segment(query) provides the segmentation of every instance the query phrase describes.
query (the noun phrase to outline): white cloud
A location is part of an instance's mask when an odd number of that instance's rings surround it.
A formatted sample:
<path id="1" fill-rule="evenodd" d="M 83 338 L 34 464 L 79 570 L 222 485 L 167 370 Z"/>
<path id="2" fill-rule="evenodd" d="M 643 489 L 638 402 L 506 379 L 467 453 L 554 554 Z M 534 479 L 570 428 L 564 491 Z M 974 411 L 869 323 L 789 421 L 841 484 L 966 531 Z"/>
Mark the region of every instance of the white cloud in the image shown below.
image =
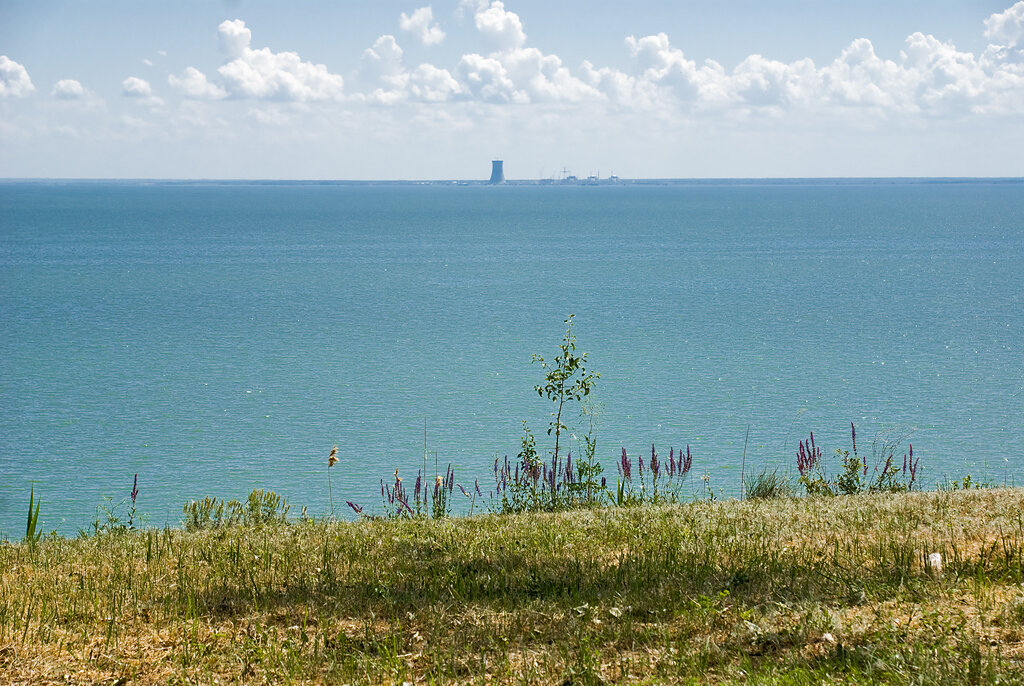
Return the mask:
<path id="1" fill-rule="evenodd" d="M 495 57 L 487 57 L 477 54 L 464 54 L 454 71 L 467 91 L 479 99 L 487 102 L 528 104 L 529 98 L 527 94 L 517 89 L 503 63 Z"/>
<path id="2" fill-rule="evenodd" d="M 870 40 L 862 38 L 854 41 L 828 66 L 821 70 L 825 96 L 840 105 L 865 106 L 888 108 L 905 108 L 910 105 L 907 101 L 910 94 L 906 74 L 895 62 L 878 58 Z"/>
<path id="3" fill-rule="evenodd" d="M 401 29 L 412 34 L 424 45 L 430 45 L 439 44 L 445 38 L 445 33 L 433 19 L 433 15 L 431 6 L 426 6 L 415 10 L 411 16 L 401 13 L 399 23 Z"/>
<path id="4" fill-rule="evenodd" d="M 731 76 L 730 90 L 744 103 L 753 106 L 786 108 L 805 105 L 820 97 L 822 80 L 811 59 L 799 60 L 789 64 L 764 58 L 760 55 L 751 55 L 738 65 Z"/>
<path id="5" fill-rule="evenodd" d="M 1024 0 L 1022 0 L 1003 12 L 993 14 L 985 20 L 985 28 L 984 37 L 1000 45 L 1014 47 L 1024 38 Z"/>
<path id="6" fill-rule="evenodd" d="M 122 94 L 131 97 L 148 97 L 152 95 L 152 90 L 148 81 L 137 77 L 128 77 L 122 83 Z"/>
<path id="7" fill-rule="evenodd" d="M 226 20 L 218 26 L 218 35 L 220 50 L 231 58 L 238 58 L 243 57 L 246 51 L 250 49 L 252 33 L 246 26 L 244 20 L 236 19 L 234 20 Z"/>
<path id="8" fill-rule="evenodd" d="M 299 101 L 341 99 L 343 86 L 343 76 L 329 72 L 325 65 L 302 61 L 296 52 L 273 53 L 269 48 L 255 49 L 250 48 L 251 33 L 242 20 L 223 21 L 218 28 L 221 49 L 232 59 L 217 70 L 224 82 L 226 92 L 235 97 L 258 98 Z"/>
<path id="9" fill-rule="evenodd" d="M 409 83 L 409 91 L 414 98 L 429 102 L 444 102 L 462 93 L 462 88 L 458 81 L 445 69 L 441 69 L 429 64 L 421 64 L 410 74 Z"/>
<path id="10" fill-rule="evenodd" d="M 581 80 L 585 82 L 604 96 L 611 103 L 627 109 L 650 105 L 650 93 L 639 93 L 637 80 L 622 71 L 607 67 L 596 68 L 591 62 L 584 60 L 579 70 Z"/>
<path id="11" fill-rule="evenodd" d="M 686 58 L 682 51 L 672 47 L 666 33 L 638 38 L 631 36 L 626 39 L 626 44 L 633 58 L 638 72 L 636 89 L 648 94 L 648 98 L 670 96 L 684 102 L 693 102 L 702 98 L 709 103 L 727 100 L 725 93 L 725 72 L 716 62 L 709 60 L 699 67 L 695 61 Z M 759 83 L 750 66 L 746 61 L 740 65 L 742 72 L 752 72 L 744 75 L 749 85 L 756 88 L 755 82 Z"/>
<path id="12" fill-rule="evenodd" d="M 500 56 L 509 77 L 520 91 L 525 92 L 531 102 L 576 102 L 598 96 L 597 90 L 572 75 L 570 71 L 562 65 L 561 59 L 555 55 L 545 55 L 537 48 L 522 48 L 504 53 Z"/>
<path id="13" fill-rule="evenodd" d="M 364 50 L 360 64 L 360 72 L 370 80 L 383 80 L 393 86 L 401 86 L 404 82 L 404 71 L 402 65 L 402 59 L 403 51 L 392 35 L 382 35 L 374 43 L 372 47 Z"/>
<path id="14" fill-rule="evenodd" d="M 525 48 L 526 38 L 522 23 L 516 13 L 507 11 L 500 0 L 486 1 L 462 3 L 459 9 L 468 8 L 474 10 L 474 24 L 493 52 L 488 55 L 464 54 L 454 70 L 460 86 L 459 92 L 487 102 L 527 104 L 533 102 L 576 102 L 589 98 L 597 98 L 600 94 L 593 86 L 574 76 L 557 55 L 546 55 L 537 48 Z"/>
<path id="15" fill-rule="evenodd" d="M 152 67 L 153 66 L 153 62 L 149 59 L 147 58 L 143 58 L 142 61 L 143 64 L 148 67 Z"/>
<path id="16" fill-rule="evenodd" d="M 86 93 L 81 83 L 73 79 L 63 79 L 56 82 L 51 93 L 55 98 L 71 100 L 82 98 Z"/>
<path id="17" fill-rule="evenodd" d="M 159 97 L 152 94 L 152 89 L 150 83 L 143 79 L 136 77 L 127 77 L 122 83 L 122 95 L 131 98 L 136 99 L 143 104 L 151 108 L 158 108 L 164 106 L 164 101 Z"/>
<path id="18" fill-rule="evenodd" d="M 30 77 L 24 66 L 10 59 L 5 55 L 0 55 L 0 96 L 11 96 L 18 97 L 26 95 L 35 90 Z"/>
<path id="19" fill-rule="evenodd" d="M 507 51 L 522 47 L 525 43 L 526 37 L 522 23 L 516 13 L 505 10 L 502 0 L 493 0 L 489 6 L 479 7 L 474 17 L 475 26 L 488 42 L 493 49 L 500 51 Z"/>
<path id="20" fill-rule="evenodd" d="M 382 36 L 362 56 L 359 73 L 371 84 L 365 100 L 385 105 L 411 100 L 438 102 L 467 99 L 496 104 L 595 103 L 617 110 L 653 114 L 667 121 L 679 116 L 762 116 L 773 119 L 797 111 L 811 117 L 841 115 L 858 124 L 873 118 L 921 116 L 946 117 L 969 112 L 1010 112 L 1024 108 L 1024 52 L 1012 48 L 1023 34 L 1024 0 L 986 22 L 986 36 L 1000 40 L 979 57 L 929 35 L 915 33 L 908 37 L 904 51 L 890 59 L 879 56 L 868 38 L 856 39 L 831 62 L 819 67 L 809 58 L 785 62 L 752 53 L 730 71 L 712 59 L 694 60 L 672 45 L 666 33 L 625 39 L 633 66 L 625 71 L 584 61 L 577 70 L 569 70 L 560 57 L 529 46 L 521 18 L 500 0 L 461 0 L 457 13 L 468 12 L 490 52 L 464 54 L 450 71 L 426 63 L 410 71 L 402 63 L 402 51 L 392 36 Z M 434 17 L 427 6 L 401 19 L 402 28 L 418 36 Z M 240 25 L 234 33 L 241 34 L 240 44 L 248 41 L 247 29 Z"/>
<path id="21" fill-rule="evenodd" d="M 406 98 L 405 87 L 408 81 L 408 76 L 402 64 L 402 50 L 392 35 L 382 35 L 377 39 L 372 47 L 365 50 L 361 58 L 359 72 L 365 81 L 373 85 L 383 84 L 384 87 L 377 87 L 366 98 L 374 103 L 388 105 L 398 102 Z"/>
<path id="22" fill-rule="evenodd" d="M 365 50 L 361 58 L 359 72 L 361 77 L 373 85 L 382 84 L 364 96 L 366 100 L 375 104 L 390 105 L 410 100 L 434 103 L 445 102 L 462 95 L 466 90 L 448 70 L 425 63 L 410 71 L 402 64 L 403 51 L 392 35 L 383 35 L 378 38 L 372 47 Z"/>
<path id="23" fill-rule="evenodd" d="M 168 84 L 187 97 L 195 99 L 219 99 L 227 97 L 227 91 L 220 87 L 208 81 L 207 76 L 197 69 L 191 66 L 186 68 L 180 77 L 172 74 L 168 76 Z"/>

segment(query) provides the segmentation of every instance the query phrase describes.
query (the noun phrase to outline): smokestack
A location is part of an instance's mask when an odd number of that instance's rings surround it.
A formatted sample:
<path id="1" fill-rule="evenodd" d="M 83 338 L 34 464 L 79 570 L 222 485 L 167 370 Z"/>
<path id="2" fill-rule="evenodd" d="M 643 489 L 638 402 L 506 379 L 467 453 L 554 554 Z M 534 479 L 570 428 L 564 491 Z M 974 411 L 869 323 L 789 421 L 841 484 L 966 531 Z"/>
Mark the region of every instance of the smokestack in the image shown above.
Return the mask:
<path id="1" fill-rule="evenodd" d="M 492 160 L 492 170 L 489 183 L 496 184 L 504 183 L 505 179 L 503 171 L 503 160 Z"/>

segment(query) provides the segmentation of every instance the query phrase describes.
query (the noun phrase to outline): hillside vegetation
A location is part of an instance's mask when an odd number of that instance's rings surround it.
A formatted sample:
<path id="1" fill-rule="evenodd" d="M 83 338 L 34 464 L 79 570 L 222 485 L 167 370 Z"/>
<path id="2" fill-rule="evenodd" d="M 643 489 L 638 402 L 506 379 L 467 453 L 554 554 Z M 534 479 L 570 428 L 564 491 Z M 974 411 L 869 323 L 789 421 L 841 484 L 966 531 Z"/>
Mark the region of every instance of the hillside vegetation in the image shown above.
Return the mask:
<path id="1" fill-rule="evenodd" d="M 116 530 L 88 537 L 0 545 L 0 683 L 500 683 L 597 684 L 602 683 L 931 684 L 1024 683 L 1024 490 L 994 489 L 714 502 L 434 519 L 365 520 L 353 523 L 319 520 L 211 525 L 199 530 Z M 927 561 L 934 552 L 942 556 L 941 572 Z"/>

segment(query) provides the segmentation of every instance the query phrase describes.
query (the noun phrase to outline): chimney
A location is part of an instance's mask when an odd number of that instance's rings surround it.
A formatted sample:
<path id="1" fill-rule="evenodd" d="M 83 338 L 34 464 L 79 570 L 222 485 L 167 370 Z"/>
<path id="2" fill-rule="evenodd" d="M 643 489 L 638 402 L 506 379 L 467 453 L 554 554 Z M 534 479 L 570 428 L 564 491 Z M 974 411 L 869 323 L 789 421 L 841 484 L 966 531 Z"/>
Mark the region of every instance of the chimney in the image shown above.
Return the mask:
<path id="1" fill-rule="evenodd" d="M 504 183 L 505 179 L 503 171 L 503 160 L 492 160 L 492 170 L 489 182 L 491 184 L 497 184 Z"/>

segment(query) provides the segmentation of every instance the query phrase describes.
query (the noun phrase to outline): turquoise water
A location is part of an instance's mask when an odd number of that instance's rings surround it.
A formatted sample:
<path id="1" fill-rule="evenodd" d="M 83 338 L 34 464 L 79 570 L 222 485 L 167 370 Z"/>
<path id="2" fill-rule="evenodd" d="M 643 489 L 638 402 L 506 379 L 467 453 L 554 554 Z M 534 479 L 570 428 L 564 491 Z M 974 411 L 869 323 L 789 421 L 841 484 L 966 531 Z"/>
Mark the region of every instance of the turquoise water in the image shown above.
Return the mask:
<path id="1" fill-rule="evenodd" d="M 929 486 L 950 474 L 1024 483 L 1024 184 L 1017 182 L 704 183 L 635 187 L 446 187 L 273 184 L 4 183 L 0 192 L 0 533 L 20 537 L 31 485 L 42 498 L 43 526 L 69 534 L 87 526 L 106 496 L 123 501 L 138 473 L 139 507 L 151 525 L 178 524 L 183 501 L 208 495 L 239 498 L 254 488 L 271 488 L 317 515 L 328 511 L 326 455 L 337 442 L 342 462 L 332 472 L 335 506 L 348 499 L 379 510 L 379 479 L 398 467 L 411 478 L 422 459 L 424 421 L 431 458 L 455 464 L 458 480 L 489 489 L 494 456 L 515 455 L 524 418 L 545 445 L 549 407 L 531 389 L 542 377 L 531 353 L 554 355 L 567 313 L 576 313 L 579 345 L 599 373 L 598 453 L 613 477 L 616 454 L 691 445 L 695 467 L 721 495 L 737 494 L 745 431 L 750 430 L 746 467 L 792 464 L 796 441 L 811 430 L 827 451 L 848 445 L 849 422 L 856 421 L 861 447 L 879 433 L 909 430 Z"/>

